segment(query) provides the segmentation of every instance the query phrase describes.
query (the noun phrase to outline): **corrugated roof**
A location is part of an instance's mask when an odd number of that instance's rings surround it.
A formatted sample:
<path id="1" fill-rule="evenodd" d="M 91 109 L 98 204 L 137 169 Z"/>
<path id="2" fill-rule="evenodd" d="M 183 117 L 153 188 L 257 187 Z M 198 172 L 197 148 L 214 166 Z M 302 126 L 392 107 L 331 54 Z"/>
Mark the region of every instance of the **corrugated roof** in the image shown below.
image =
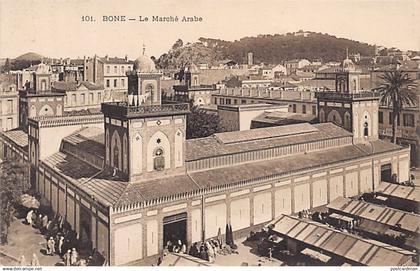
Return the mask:
<path id="1" fill-rule="evenodd" d="M 24 148 L 28 146 L 28 134 L 22 130 L 20 129 L 13 129 L 15 130 L 11 130 L 3 132 L 2 135 L 3 135 L 10 140 L 20 147 L 23 148 Z"/>
<path id="2" fill-rule="evenodd" d="M 326 206 L 330 209 L 349 214 L 358 217 L 370 220 L 393 227 L 396 227 L 397 223 L 401 225 L 401 229 L 409 232 L 419 234 L 420 220 L 420 215 L 415 214 L 406 212 L 399 210 L 362 201 L 354 200 L 347 198 L 339 197 Z"/>
<path id="3" fill-rule="evenodd" d="M 273 231 L 304 243 L 312 247 L 334 255 L 340 256 L 357 263 L 368 266 L 396 266 L 415 265 L 411 258 L 416 254 L 387 244 L 375 241 L 360 238 L 360 237 L 339 231 L 328 227 L 322 224 L 307 220 L 299 219 L 300 218 L 284 215 L 273 221 L 274 226 Z"/>
<path id="4" fill-rule="evenodd" d="M 377 191 L 381 194 L 394 197 L 405 199 L 418 202 L 420 201 L 419 194 L 420 196 L 420 190 L 418 187 L 414 187 L 401 185 L 394 184 L 386 182 L 382 182 L 379 186 Z"/>

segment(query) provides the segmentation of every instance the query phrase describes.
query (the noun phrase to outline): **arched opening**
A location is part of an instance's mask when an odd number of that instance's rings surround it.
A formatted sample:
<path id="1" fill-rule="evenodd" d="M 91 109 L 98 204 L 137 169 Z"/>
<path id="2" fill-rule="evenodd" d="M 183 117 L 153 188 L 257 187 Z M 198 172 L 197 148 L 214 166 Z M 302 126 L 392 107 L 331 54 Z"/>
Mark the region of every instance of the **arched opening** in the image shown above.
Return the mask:
<path id="1" fill-rule="evenodd" d="M 162 148 L 157 148 L 154 152 L 154 159 L 153 157 L 154 163 L 154 168 L 156 171 L 160 171 L 164 170 L 165 166 L 165 163 L 164 152 Z"/>
<path id="2" fill-rule="evenodd" d="M 349 112 L 346 112 L 344 118 L 344 128 L 349 131 L 351 131 L 351 118 Z"/>
<path id="3" fill-rule="evenodd" d="M 321 123 L 325 122 L 325 114 L 323 109 L 322 108 L 319 112 L 319 120 Z"/>
<path id="4" fill-rule="evenodd" d="M 121 141 L 117 131 L 114 131 L 112 138 L 111 145 L 111 166 L 120 170 L 122 170 L 121 159 L 122 155 L 121 146 Z"/>
<path id="5" fill-rule="evenodd" d="M 342 120 L 339 114 L 336 110 L 332 110 L 328 115 L 328 122 L 332 122 L 336 124 L 341 126 L 342 124 Z"/>
<path id="6" fill-rule="evenodd" d="M 54 113 L 53 109 L 50 105 L 46 104 L 48 105 L 45 105 L 41 108 L 39 112 L 39 116 L 50 116 L 54 115 Z"/>
<path id="7" fill-rule="evenodd" d="M 157 170 L 169 169 L 172 167 L 171 162 L 171 144 L 167 136 L 162 131 L 158 131 L 148 140 L 147 147 L 147 171 L 149 172 Z"/>
<path id="8" fill-rule="evenodd" d="M 364 136 L 367 137 L 368 137 L 369 133 L 369 129 L 368 124 L 367 122 L 364 122 Z"/>

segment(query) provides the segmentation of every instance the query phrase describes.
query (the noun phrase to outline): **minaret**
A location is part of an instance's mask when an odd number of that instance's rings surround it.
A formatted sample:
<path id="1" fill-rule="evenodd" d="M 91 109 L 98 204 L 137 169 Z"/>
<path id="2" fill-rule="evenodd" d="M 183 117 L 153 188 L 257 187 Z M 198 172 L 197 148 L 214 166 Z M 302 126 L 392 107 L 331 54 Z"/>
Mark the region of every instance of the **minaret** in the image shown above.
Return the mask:
<path id="1" fill-rule="evenodd" d="M 175 175 L 185 174 L 185 153 L 186 115 L 189 111 L 189 104 L 161 104 L 161 90 L 160 86 L 161 74 L 155 67 L 154 62 L 145 55 L 145 46 L 143 46 L 143 52 L 134 62 L 132 71 L 127 72 L 128 80 L 128 102 L 102 103 L 102 111 L 105 117 L 105 163 L 107 168 L 128 182 L 138 182 Z"/>

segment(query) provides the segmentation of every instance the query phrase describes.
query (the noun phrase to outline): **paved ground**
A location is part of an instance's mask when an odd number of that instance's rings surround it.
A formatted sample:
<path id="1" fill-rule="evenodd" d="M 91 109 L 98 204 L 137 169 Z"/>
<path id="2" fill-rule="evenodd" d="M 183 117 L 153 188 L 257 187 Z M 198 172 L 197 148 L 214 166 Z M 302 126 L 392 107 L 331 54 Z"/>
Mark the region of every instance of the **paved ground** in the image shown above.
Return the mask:
<path id="1" fill-rule="evenodd" d="M 58 256 L 48 256 L 44 254 L 40 251 L 45 248 L 45 241 L 44 237 L 40 234 L 38 230 L 31 227 L 31 226 L 23 224 L 21 220 L 15 220 L 11 225 L 9 229 L 9 236 L 7 245 L 0 245 L 0 265 L 20 265 L 20 262 L 18 262 L 21 256 L 24 254 L 27 265 L 30 265 L 32 258 L 33 253 L 36 253 L 41 266 L 53 266 L 62 259 Z"/>
<path id="2" fill-rule="evenodd" d="M 235 244 L 237 244 L 238 248 L 237 250 L 240 254 L 221 255 L 217 253 L 215 264 L 221 266 L 239 266 L 243 265 L 252 266 L 258 266 L 259 264 L 262 266 L 278 266 L 285 265 L 280 260 L 274 259 L 270 260 L 266 257 L 262 257 L 257 254 L 256 250 L 256 242 L 244 242 L 244 238 L 239 240 L 235 240 Z"/>
<path id="3" fill-rule="evenodd" d="M 235 242 L 238 246 L 237 250 L 239 254 L 222 255 L 217 254 L 215 262 L 212 264 L 210 264 L 206 261 L 186 255 L 179 254 L 181 255 L 170 254 L 163 259 L 161 266 L 197 266 L 201 265 L 220 266 L 259 266 L 257 265 L 266 266 L 279 266 L 284 265 L 280 260 L 274 259 L 270 260 L 265 257 L 261 257 L 256 254 L 256 242 L 249 243 L 243 244 L 244 239 L 243 238 L 239 240 L 235 240 Z"/>

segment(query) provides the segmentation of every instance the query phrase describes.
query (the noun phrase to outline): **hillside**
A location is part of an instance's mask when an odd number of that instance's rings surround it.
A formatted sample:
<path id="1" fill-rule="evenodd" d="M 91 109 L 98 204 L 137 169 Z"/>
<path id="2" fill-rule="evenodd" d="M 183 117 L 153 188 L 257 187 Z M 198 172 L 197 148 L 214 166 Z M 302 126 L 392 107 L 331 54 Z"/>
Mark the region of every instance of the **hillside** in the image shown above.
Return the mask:
<path id="1" fill-rule="evenodd" d="M 189 61 L 196 63 L 208 63 L 213 64 L 220 60 L 226 59 L 230 59 L 242 64 L 247 63 L 247 52 L 253 52 L 254 58 L 254 63 L 269 63 L 273 64 L 282 62 L 289 59 L 304 58 L 311 60 L 318 59 L 325 61 L 341 61 L 345 56 L 345 49 L 348 48 L 350 53 L 359 53 L 364 56 L 373 56 L 375 46 L 347 39 L 319 33 L 309 32 L 308 36 L 298 35 L 291 33 L 280 35 L 260 35 L 256 37 L 246 37 L 232 42 L 216 39 L 204 38 L 200 38 L 198 42 L 185 45 L 179 40 L 168 53 L 162 55 L 157 61 L 158 66 L 162 68 L 178 68 Z"/>
<path id="2" fill-rule="evenodd" d="M 15 58 L 14 61 L 40 61 L 45 58 L 45 57 L 36 53 L 32 52 L 28 52 Z"/>

